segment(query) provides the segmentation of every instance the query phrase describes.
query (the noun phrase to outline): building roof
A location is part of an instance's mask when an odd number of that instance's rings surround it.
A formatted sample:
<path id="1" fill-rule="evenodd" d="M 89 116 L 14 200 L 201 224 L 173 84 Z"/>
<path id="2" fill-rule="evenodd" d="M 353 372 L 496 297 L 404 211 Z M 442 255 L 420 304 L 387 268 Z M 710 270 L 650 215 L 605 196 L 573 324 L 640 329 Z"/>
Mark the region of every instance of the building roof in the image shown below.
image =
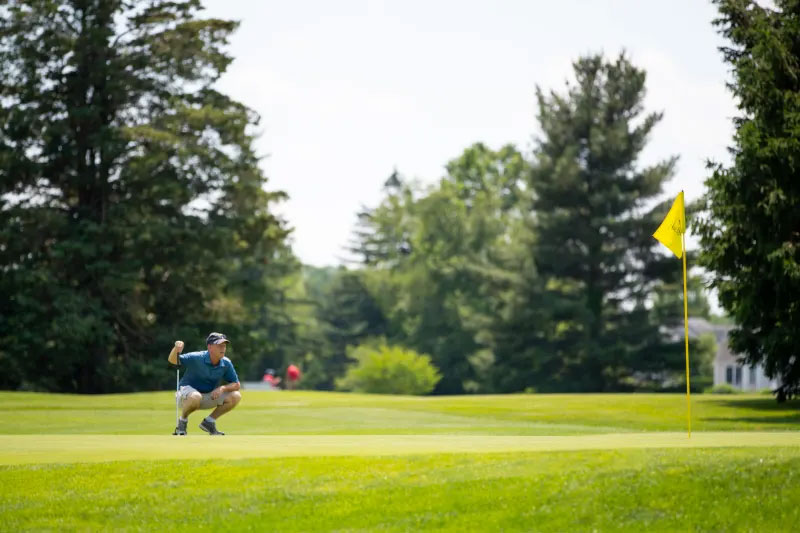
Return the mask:
<path id="1" fill-rule="evenodd" d="M 703 318 L 692 318 L 690 317 L 688 321 L 689 337 L 698 337 L 704 334 L 709 333 L 713 333 L 718 344 L 723 341 L 727 341 L 728 332 L 733 329 L 732 325 L 713 324 Z"/>

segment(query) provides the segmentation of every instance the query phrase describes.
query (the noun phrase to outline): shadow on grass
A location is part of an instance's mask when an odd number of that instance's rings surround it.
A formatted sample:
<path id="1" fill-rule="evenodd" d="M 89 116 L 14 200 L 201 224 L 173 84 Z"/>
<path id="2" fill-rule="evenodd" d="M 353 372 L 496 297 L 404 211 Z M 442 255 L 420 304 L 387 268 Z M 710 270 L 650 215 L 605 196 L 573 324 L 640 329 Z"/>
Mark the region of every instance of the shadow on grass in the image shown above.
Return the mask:
<path id="1" fill-rule="evenodd" d="M 738 416 L 729 416 L 705 417 L 701 420 L 719 422 L 740 422 L 759 425 L 782 425 L 800 427 L 800 400 L 793 400 L 782 403 L 778 403 L 773 397 L 755 398 L 738 398 L 733 397 L 717 400 L 716 405 L 738 411 L 749 409 L 750 413 L 743 413 Z M 753 416 L 752 410 L 764 412 L 765 416 Z M 767 416 L 767 413 L 773 413 L 773 416 Z"/>
<path id="2" fill-rule="evenodd" d="M 790 416 L 766 417 L 734 417 L 730 418 L 720 417 L 705 417 L 700 419 L 704 421 L 725 422 L 742 422 L 759 425 L 763 424 L 772 425 L 780 425 L 795 426 L 795 428 L 800 429 L 800 412 L 796 415 Z"/>
<path id="3" fill-rule="evenodd" d="M 752 409 L 777 412 L 792 411 L 800 413 L 800 400 L 795 399 L 783 403 L 779 403 L 772 397 L 765 397 L 763 398 L 758 398 L 738 399 L 732 398 L 719 401 L 718 404 L 724 406 L 739 409 Z"/>

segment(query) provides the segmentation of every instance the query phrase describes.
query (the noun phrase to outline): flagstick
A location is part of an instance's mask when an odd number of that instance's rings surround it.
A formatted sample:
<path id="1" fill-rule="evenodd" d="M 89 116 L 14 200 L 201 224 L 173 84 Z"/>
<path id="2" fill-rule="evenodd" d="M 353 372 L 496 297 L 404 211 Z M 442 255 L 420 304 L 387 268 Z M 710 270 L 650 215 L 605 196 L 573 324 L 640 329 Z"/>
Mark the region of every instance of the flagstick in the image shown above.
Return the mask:
<path id="1" fill-rule="evenodd" d="M 686 364 L 686 382 L 688 438 L 691 438 L 691 414 L 690 391 L 689 351 L 688 322 L 687 278 L 686 269 L 686 257 L 685 238 L 684 234 L 681 234 L 683 269 L 684 319 L 685 327 L 685 342 Z"/>

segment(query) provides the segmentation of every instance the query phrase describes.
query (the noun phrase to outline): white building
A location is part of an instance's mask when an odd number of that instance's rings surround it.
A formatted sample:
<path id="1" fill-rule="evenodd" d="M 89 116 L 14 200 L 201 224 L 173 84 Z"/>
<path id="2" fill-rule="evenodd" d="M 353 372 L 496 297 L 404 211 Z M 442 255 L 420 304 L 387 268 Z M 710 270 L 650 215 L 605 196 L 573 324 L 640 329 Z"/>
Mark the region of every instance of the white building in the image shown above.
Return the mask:
<path id="1" fill-rule="evenodd" d="M 777 381 L 768 379 L 764 373 L 763 366 L 759 365 L 754 367 L 744 365 L 738 361 L 736 356 L 730 352 L 727 340 L 728 333 L 733 326 L 711 324 L 707 320 L 700 318 L 689 318 L 689 338 L 696 338 L 706 333 L 714 334 L 716 341 L 717 349 L 713 364 L 713 386 L 727 384 L 743 391 L 758 391 L 769 388 L 774 390 L 778 385 Z"/>

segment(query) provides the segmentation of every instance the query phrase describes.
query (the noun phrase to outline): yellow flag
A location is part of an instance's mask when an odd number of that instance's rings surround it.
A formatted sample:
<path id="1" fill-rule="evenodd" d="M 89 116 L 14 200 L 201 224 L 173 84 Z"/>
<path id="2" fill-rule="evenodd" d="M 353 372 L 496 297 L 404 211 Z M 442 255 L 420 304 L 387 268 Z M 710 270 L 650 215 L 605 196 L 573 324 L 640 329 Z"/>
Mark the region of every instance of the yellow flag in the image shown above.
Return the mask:
<path id="1" fill-rule="evenodd" d="M 656 239 L 669 249 L 680 259 L 683 254 L 683 250 L 681 238 L 686 229 L 684 203 L 684 194 L 682 190 L 674 201 L 668 213 L 663 221 L 653 235 Z"/>
<path id="2" fill-rule="evenodd" d="M 656 239 L 668 248 L 679 258 L 683 258 L 683 297 L 684 309 L 686 380 L 687 406 L 687 424 L 689 437 L 691 437 L 691 411 L 690 388 L 689 344 L 688 327 L 688 306 L 687 291 L 686 258 L 684 252 L 683 236 L 686 231 L 684 201 L 684 194 L 682 190 L 677 196 L 664 220 L 653 235 Z"/>

